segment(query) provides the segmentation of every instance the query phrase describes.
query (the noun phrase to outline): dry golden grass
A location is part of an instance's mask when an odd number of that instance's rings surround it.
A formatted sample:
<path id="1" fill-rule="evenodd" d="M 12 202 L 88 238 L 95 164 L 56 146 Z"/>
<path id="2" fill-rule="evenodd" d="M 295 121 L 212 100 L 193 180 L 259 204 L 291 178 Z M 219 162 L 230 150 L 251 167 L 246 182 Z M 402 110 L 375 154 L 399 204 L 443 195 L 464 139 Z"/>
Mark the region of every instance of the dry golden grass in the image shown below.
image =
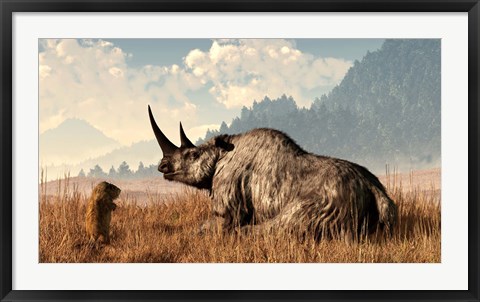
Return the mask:
<path id="1" fill-rule="evenodd" d="M 151 195 L 148 202 L 125 199 L 116 202 L 118 206 L 112 215 L 111 236 L 111 244 L 106 246 L 89 246 L 85 236 L 84 221 L 87 196 L 75 189 L 70 190 L 69 178 L 65 177 L 56 194 L 47 196 L 41 189 L 39 205 L 40 231 L 39 242 L 40 262 L 59 262 L 63 263 L 80 262 L 139 262 L 143 263 L 188 262 L 214 263 L 225 262 L 258 262 L 281 263 L 291 262 L 300 263 L 323 262 L 329 263 L 376 262 L 384 263 L 397 262 L 420 263 L 441 261 L 440 200 L 439 193 L 432 188 L 425 190 L 414 188 L 406 190 L 397 185 L 386 184 L 391 196 L 399 206 L 399 220 L 393 238 L 380 242 L 367 239 L 355 245 L 333 240 L 316 243 L 309 240 L 302 242 L 281 234 L 260 235 L 250 234 L 228 234 L 214 233 L 198 235 L 199 226 L 207 219 L 211 218 L 209 198 L 205 193 L 191 189 L 165 200 L 160 196 Z"/>

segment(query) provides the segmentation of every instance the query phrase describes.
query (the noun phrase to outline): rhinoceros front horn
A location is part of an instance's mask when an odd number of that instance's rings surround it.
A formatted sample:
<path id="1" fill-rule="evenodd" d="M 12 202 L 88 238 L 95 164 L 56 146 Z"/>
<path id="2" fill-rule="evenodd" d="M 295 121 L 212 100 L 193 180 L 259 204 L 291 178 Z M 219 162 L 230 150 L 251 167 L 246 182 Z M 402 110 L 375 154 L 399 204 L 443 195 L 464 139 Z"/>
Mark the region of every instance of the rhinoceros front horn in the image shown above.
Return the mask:
<path id="1" fill-rule="evenodd" d="M 181 147 L 184 148 L 194 148 L 195 146 L 188 138 L 185 133 L 182 126 L 181 121 L 180 123 L 180 129 Z"/>
<path id="2" fill-rule="evenodd" d="M 173 153 L 179 148 L 175 145 L 165 136 L 156 123 L 152 113 L 151 110 L 150 106 L 148 104 L 148 111 L 151 124 L 153 131 L 158 142 L 161 148 L 164 155 L 164 156 L 173 154 Z"/>

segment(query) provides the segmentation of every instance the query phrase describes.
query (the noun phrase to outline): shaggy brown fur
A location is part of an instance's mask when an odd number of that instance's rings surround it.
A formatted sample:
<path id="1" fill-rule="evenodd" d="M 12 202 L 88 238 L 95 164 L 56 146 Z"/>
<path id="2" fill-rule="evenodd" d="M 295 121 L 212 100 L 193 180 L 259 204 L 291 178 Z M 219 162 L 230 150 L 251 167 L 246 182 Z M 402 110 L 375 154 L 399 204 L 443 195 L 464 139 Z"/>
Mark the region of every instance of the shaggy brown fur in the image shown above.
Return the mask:
<path id="1" fill-rule="evenodd" d="M 88 202 L 86 213 L 86 231 L 87 235 L 91 241 L 99 241 L 106 244 L 110 243 L 109 228 L 110 230 L 111 212 L 116 209 L 116 204 L 112 202 L 119 196 L 121 191 L 118 187 L 107 182 L 103 181 L 95 187 Z"/>
<path id="2" fill-rule="evenodd" d="M 214 214 L 223 219 L 223 229 L 228 231 L 250 226 L 262 231 L 283 230 L 296 233 L 301 237 L 312 236 L 316 239 L 325 238 L 340 238 L 349 241 L 356 241 L 360 235 L 372 233 L 379 229 L 391 234 L 397 219 L 397 207 L 377 177 L 360 165 L 341 159 L 313 154 L 305 151 L 283 132 L 273 129 L 264 128 L 256 129 L 237 135 L 219 135 L 198 146 L 192 145 L 180 126 L 181 145 L 179 148 L 169 141 L 157 126 L 149 107 L 149 116 L 155 135 L 164 154 L 158 169 L 163 174 L 165 179 L 179 182 L 202 189 L 206 189 L 210 192 Z M 208 222 L 202 228 L 208 228 L 216 224 Z"/>

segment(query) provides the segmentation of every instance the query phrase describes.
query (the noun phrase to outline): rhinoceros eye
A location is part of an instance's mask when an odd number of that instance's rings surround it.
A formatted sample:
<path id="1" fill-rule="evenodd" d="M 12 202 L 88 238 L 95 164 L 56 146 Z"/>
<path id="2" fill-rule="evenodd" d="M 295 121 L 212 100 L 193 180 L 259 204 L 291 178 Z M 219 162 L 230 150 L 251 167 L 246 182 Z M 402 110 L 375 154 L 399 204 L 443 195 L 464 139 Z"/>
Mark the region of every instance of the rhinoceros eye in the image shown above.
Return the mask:
<path id="1" fill-rule="evenodd" d="M 195 159 L 199 158 L 200 154 L 200 152 L 199 151 L 194 149 L 195 150 L 190 150 L 189 155 L 191 158 Z"/>

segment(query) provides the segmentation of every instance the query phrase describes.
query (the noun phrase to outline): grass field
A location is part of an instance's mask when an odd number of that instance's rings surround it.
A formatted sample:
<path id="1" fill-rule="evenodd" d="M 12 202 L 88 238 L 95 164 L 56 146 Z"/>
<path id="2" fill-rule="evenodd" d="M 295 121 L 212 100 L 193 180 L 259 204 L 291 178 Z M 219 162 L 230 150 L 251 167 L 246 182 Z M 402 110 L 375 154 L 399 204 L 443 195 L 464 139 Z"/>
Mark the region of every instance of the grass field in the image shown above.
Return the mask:
<path id="1" fill-rule="evenodd" d="M 359 243 L 349 244 L 334 240 L 315 242 L 309 240 L 301 242 L 294 238 L 280 234 L 207 233 L 203 235 L 198 234 L 199 227 L 207 219 L 211 218 L 210 202 L 206 192 L 185 188 L 168 195 L 148 193 L 140 200 L 122 192 L 112 216 L 110 245 L 89 245 L 85 236 L 84 221 L 88 193 L 78 189 L 73 180 L 67 177 L 56 182 L 56 192 L 47 192 L 47 183 L 40 184 L 39 208 L 40 231 L 39 240 L 39 261 L 43 263 L 58 262 L 63 263 L 82 262 L 133 262 L 148 263 L 152 262 L 165 263 L 175 262 L 228 263 L 260 262 L 279 263 L 293 262 L 298 263 L 324 262 L 329 263 L 375 262 L 384 263 L 396 262 L 419 263 L 441 261 L 441 229 L 440 192 L 438 186 L 440 174 L 437 168 L 438 176 L 430 180 L 419 172 L 414 172 L 402 175 L 388 173 L 381 178 L 399 209 L 399 222 L 395 230 L 393 238 L 379 242 L 366 239 Z M 421 178 L 422 182 L 417 186 L 414 178 Z"/>

